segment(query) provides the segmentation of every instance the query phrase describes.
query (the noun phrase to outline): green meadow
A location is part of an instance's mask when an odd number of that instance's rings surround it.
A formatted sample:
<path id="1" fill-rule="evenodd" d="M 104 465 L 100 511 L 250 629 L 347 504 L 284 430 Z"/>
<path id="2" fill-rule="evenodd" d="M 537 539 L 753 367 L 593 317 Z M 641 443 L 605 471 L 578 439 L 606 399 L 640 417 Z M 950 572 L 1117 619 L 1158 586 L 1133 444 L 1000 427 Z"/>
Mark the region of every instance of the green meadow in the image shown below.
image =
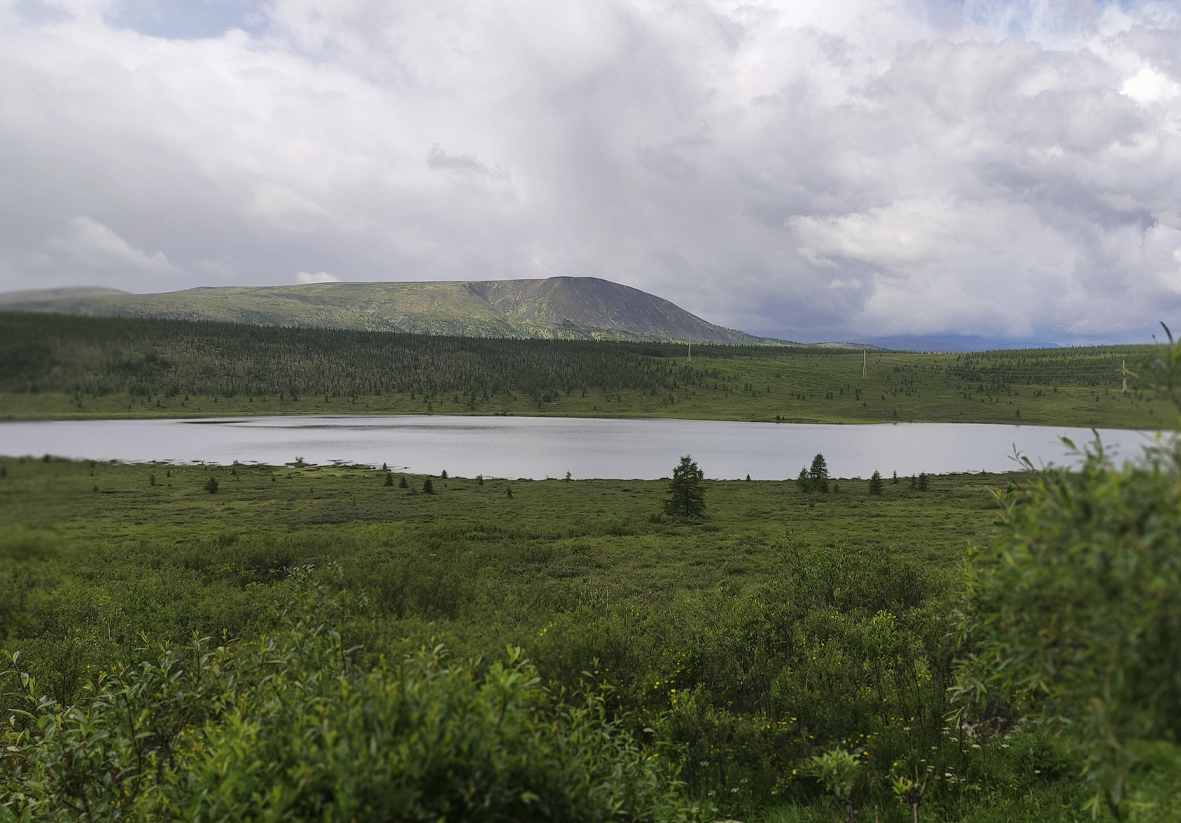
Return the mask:
<path id="1" fill-rule="evenodd" d="M 809 769 L 810 757 L 841 746 L 861 757 L 858 819 L 911 820 L 888 787 L 891 772 L 934 774 L 919 811 L 924 821 L 1081 820 L 1088 787 L 1080 775 L 1083 754 L 1068 732 L 999 713 L 992 733 L 959 728 L 948 719 L 955 650 L 949 627 L 966 548 L 986 541 L 999 510 L 989 490 L 1030 483 L 1026 475 L 930 476 L 925 492 L 887 476 L 880 495 L 870 495 L 867 481 L 834 479 L 828 493 L 801 490 L 795 482 L 705 481 L 706 514 L 686 522 L 663 514 L 666 481 L 533 481 L 405 476 L 362 467 L 128 464 L 4 458 L 0 466 L 0 635 L 17 660 L 4 677 L 9 709 L 18 708 L 18 669 L 58 706 L 87 705 L 105 681 L 156 659 L 164 642 L 180 650 L 202 637 L 209 648 L 248 650 L 261 636 L 290 637 L 293 614 L 302 638 L 289 654 L 308 654 L 307 620 L 326 620 L 367 672 L 427 649 L 470 665 L 475 677 L 492 676 L 509 646 L 520 648 L 545 700 L 562 702 L 586 693 L 645 752 L 662 752 L 680 785 L 661 813 L 631 812 L 636 819 L 836 820 L 838 813 Z M 1169 802 L 1181 790 L 1176 749 L 1155 748 L 1128 786 L 1137 820 L 1172 820 Z M 185 749 L 180 742 L 225 731 L 187 716 L 177 721 L 175 759 L 192 780 L 202 748 Z M 6 790 L 20 783 L 10 758 Z M 60 810 L 48 819 L 89 819 Z M 299 755 L 318 764 L 323 751 Z M 10 738 L 23 722 L 13 715 Z"/>

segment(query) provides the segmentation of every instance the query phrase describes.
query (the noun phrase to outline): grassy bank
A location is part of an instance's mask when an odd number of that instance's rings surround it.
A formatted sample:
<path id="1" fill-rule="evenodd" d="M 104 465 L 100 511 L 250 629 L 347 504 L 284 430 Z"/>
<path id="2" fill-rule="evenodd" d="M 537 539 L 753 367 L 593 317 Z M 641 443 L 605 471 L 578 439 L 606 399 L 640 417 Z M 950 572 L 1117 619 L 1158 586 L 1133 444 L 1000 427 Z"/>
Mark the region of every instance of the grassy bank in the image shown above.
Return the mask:
<path id="1" fill-rule="evenodd" d="M 153 642 L 208 636 L 220 643 L 249 642 L 307 606 L 305 590 L 292 585 L 291 569 L 306 569 L 326 589 L 364 595 L 346 622 L 371 662 L 442 643 L 458 658 L 482 655 L 484 670 L 510 643 L 522 647 L 554 694 L 590 675 L 603 690 L 609 709 L 648 746 L 674 745 L 687 795 L 713 815 L 772 821 L 836 819 L 805 765 L 809 757 L 839 745 L 865 754 L 864 804 L 879 806 L 883 821 L 910 820 L 884 783 L 891 769 L 932 768 L 937 776 L 921 809 L 924 821 L 1081 820 L 1080 756 L 1067 736 L 1006 720 L 1001 735 L 978 737 L 946 725 L 946 692 L 955 653 L 948 639 L 948 617 L 965 548 L 988 532 L 998 511 L 986 490 L 1026 481 L 1015 474 L 933 476 L 925 492 L 887 478 L 880 496 L 869 494 L 866 481 L 838 480 L 830 493 L 804 492 L 791 482 L 705 481 L 706 518 L 685 523 L 661 514 L 666 485 L 659 481 L 514 481 L 453 478 L 406 476 L 359 468 L 140 465 L 3 458 L 0 472 L 0 636 L 47 692 L 61 703 L 84 702 L 95 673 L 143 660 Z M 1174 750 L 1165 746 L 1135 775 L 1139 820 L 1169 820 L 1167 800 L 1179 793 Z"/>

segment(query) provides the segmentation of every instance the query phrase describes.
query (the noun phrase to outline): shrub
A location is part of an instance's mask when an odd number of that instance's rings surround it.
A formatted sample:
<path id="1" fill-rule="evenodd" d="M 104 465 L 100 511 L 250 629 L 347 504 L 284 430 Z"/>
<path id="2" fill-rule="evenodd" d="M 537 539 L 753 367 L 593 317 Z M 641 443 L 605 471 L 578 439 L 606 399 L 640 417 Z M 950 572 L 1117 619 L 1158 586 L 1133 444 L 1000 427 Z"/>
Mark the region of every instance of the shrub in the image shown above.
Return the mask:
<path id="1" fill-rule="evenodd" d="M 1176 513 L 1181 509 L 1181 440 L 1175 437 L 1151 450 L 1139 464 L 1127 463 L 1118 471 L 1107 458 L 1097 437 L 1077 475 L 1051 467 L 1038 473 L 1036 485 L 996 495 L 1003 508 L 1000 532 L 986 551 L 975 550 L 965 567 L 963 605 L 958 612 L 958 641 L 962 650 L 956 695 L 965 711 L 1001 701 L 1038 710 L 1048 719 L 1078 728 L 1090 746 L 1087 775 L 1098 786 L 1087 805 L 1096 813 L 1106 803 L 1118 817 L 1127 777 L 1128 745 L 1139 739 L 1181 741 L 1181 560 L 1181 534 Z M 1165 327 L 1169 340 L 1143 368 L 1148 389 L 1181 410 L 1181 345 Z"/>
<path id="2" fill-rule="evenodd" d="M 972 553 L 964 574 L 964 605 L 958 614 L 959 641 L 964 654 L 960 665 L 958 695 L 963 704 L 986 706 L 989 701 L 1004 701 L 1080 727 L 1091 744 L 1090 774 L 1101 786 L 1091 805 L 1105 801 L 1117 807 L 1124 783 L 1124 748 L 1131 738 L 1181 739 L 1181 578 L 1181 537 L 1176 514 L 1181 507 L 1181 457 L 1174 451 L 1157 453 L 1146 464 L 1114 470 L 1097 442 L 1077 477 L 1055 468 L 1042 471 L 1035 486 L 997 496 L 1003 507 L 1002 530 L 987 549 Z"/>
<path id="3" fill-rule="evenodd" d="M 211 494 L 216 494 L 219 490 L 219 484 L 215 477 L 210 477 L 203 486 L 203 490 Z"/>
<path id="4" fill-rule="evenodd" d="M 602 695 L 586 686 L 576 693 L 554 695 L 541 688 L 534 668 L 513 648 L 491 666 L 453 660 L 439 647 L 391 661 L 383 658 L 365 665 L 360 647 L 349 643 L 344 627 L 319 622 L 317 615 L 348 609 L 347 594 L 331 598 L 313 588 L 306 610 L 273 634 L 248 643 L 213 648 L 201 639 L 182 649 L 164 648 L 141 666 L 120 666 L 93 681 L 87 703 L 66 708 L 38 695 L 37 681 L 17 673 L 18 656 L 7 674 L 22 696 L 24 722 L 5 731 L 0 769 L 0 798 L 17 820 L 133 820 L 314 821 L 337 820 L 450 821 L 689 821 L 703 818 L 684 797 L 668 751 L 642 748 L 619 722 L 608 718 Z"/>

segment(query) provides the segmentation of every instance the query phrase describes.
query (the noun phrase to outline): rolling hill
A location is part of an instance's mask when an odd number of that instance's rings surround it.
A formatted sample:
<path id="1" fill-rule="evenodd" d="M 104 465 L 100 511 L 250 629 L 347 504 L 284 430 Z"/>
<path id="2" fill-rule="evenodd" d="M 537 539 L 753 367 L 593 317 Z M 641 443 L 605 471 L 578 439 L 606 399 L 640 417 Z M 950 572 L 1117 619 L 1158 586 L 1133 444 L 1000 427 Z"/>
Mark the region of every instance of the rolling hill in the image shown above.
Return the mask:
<path id="1" fill-rule="evenodd" d="M 0 293 L 0 309 L 49 311 L 104 316 L 133 316 L 233 322 L 264 325 L 352 329 L 477 337 L 680 341 L 741 344 L 783 343 L 712 324 L 659 297 L 631 287 L 592 277 L 556 277 L 547 279 L 456 282 L 329 283 L 266 287 L 207 287 L 167 293 L 133 294 L 99 287 Z"/>

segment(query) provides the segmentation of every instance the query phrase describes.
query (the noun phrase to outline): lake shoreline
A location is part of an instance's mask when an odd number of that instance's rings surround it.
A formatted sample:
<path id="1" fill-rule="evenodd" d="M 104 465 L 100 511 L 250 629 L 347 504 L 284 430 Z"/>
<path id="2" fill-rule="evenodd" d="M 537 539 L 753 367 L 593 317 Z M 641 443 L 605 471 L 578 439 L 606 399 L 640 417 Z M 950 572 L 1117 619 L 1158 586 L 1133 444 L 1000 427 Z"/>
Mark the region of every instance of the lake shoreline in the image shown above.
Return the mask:
<path id="1" fill-rule="evenodd" d="M 498 417 L 530 417 L 552 419 L 619 420 L 684 420 L 805 425 L 834 425 L 865 426 L 902 423 L 945 423 L 949 424 L 1054 426 L 1113 429 L 1144 431 L 1143 420 L 1112 419 L 1106 416 L 1078 419 L 1077 415 L 1045 417 L 1002 418 L 995 414 L 965 415 L 912 415 L 871 419 L 831 415 L 814 415 L 782 414 L 778 416 L 750 415 L 708 415 L 691 413 L 679 414 L 669 408 L 659 412 L 624 413 L 567 411 L 531 408 L 518 411 L 508 410 L 493 412 L 463 409 L 432 411 L 363 408 L 352 411 L 342 407 L 321 411 L 299 405 L 299 401 L 282 401 L 274 407 L 254 409 L 240 402 L 216 403 L 227 408 L 210 409 L 200 406 L 178 408 L 132 407 L 128 412 L 109 409 L 72 411 L 6 410 L 5 395 L 0 393 L 0 422 L 103 421 L 213 419 L 228 417 L 254 417 L 323 415 L 368 417 L 383 416 L 391 418 L 425 416 L 489 418 Z"/>
<path id="2" fill-rule="evenodd" d="M 389 466 L 393 470 L 438 476 L 444 469 L 453 475 L 542 479 L 549 477 L 647 479 L 666 477 L 681 456 L 690 453 L 712 479 L 790 480 L 819 453 L 826 455 L 833 477 L 859 478 L 880 471 L 884 476 L 973 472 L 1000 473 L 1023 470 L 1014 457 L 1015 451 L 1039 464 L 1073 465 L 1079 460 L 1060 440 L 1067 436 L 1081 449 L 1093 440 L 1092 429 L 1053 426 L 898 422 L 887 425 L 860 425 L 691 420 L 668 418 L 623 419 L 470 415 L 348 415 L 332 414 L 0 422 L 0 453 L 30 456 L 49 454 L 72 459 L 184 463 L 288 465 L 300 458 L 309 465 Z M 1119 460 L 1140 452 L 1159 435 L 1154 431 L 1101 429 L 1103 443 Z"/>

